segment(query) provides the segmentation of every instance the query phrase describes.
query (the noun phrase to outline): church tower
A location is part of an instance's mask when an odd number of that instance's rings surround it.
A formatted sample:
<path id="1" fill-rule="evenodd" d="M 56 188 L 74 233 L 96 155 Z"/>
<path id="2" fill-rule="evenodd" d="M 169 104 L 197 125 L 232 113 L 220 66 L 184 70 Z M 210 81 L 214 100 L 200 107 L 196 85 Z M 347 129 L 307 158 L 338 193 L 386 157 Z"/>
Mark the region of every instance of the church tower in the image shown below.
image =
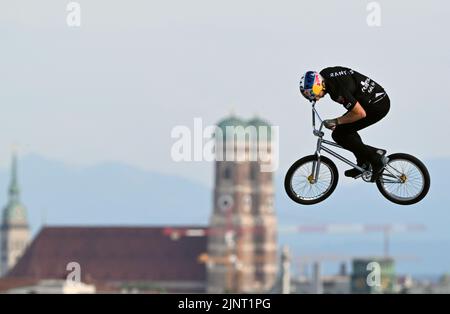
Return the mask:
<path id="1" fill-rule="evenodd" d="M 20 202 L 20 194 L 17 175 L 17 157 L 15 153 L 12 160 L 11 179 L 9 190 L 9 199 L 7 204 L 4 208 L 2 213 L 1 228 L 0 264 L 0 276 L 4 275 L 14 266 L 25 250 L 29 241 L 29 229 L 25 207 Z"/>
<path id="2" fill-rule="evenodd" d="M 214 198 L 213 210 L 210 220 L 210 231 L 208 239 L 207 286 L 207 293 L 254 293 L 270 291 L 275 281 L 277 270 L 277 225 L 273 202 L 274 192 L 272 172 L 265 172 L 261 171 L 262 164 L 270 161 L 267 156 L 272 157 L 270 126 L 267 122 L 256 118 L 249 121 L 244 121 L 232 115 L 218 124 L 219 133 L 216 132 L 216 153 Z M 260 151 L 263 147 L 266 153 L 264 160 L 260 160 Z M 234 160 L 230 160 L 230 155 L 234 155 Z M 245 136 L 238 136 L 239 132 Z"/>

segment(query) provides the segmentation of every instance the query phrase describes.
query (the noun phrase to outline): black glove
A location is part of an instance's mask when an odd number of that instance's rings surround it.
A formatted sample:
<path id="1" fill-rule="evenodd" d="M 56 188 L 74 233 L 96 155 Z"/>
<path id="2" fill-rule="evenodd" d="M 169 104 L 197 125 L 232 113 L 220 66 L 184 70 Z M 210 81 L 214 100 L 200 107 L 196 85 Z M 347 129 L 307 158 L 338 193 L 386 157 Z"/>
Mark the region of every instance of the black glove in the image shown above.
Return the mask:
<path id="1" fill-rule="evenodd" d="M 335 119 L 328 119 L 323 121 L 325 127 L 331 130 L 335 130 L 334 129 L 338 124 L 338 120 L 337 118 Z"/>

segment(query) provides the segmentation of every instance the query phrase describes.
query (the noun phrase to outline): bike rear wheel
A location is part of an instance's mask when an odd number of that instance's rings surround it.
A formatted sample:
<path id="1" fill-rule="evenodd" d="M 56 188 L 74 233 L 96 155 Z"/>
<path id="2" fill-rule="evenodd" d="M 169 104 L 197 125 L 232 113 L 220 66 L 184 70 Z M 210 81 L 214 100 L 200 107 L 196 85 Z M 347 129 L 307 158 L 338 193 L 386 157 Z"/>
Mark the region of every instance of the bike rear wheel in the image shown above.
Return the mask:
<path id="1" fill-rule="evenodd" d="M 309 155 L 298 160 L 290 167 L 285 177 L 285 189 L 289 197 L 294 201 L 300 204 L 306 205 L 310 205 L 318 203 L 329 197 L 335 189 L 338 181 L 338 171 L 335 164 L 328 158 L 322 155 L 320 159 L 319 175 L 314 179 L 314 172 L 318 159 L 316 155 Z"/>
<path id="2" fill-rule="evenodd" d="M 402 205 L 409 205 L 417 203 L 427 195 L 430 187 L 430 175 L 425 165 L 417 158 L 408 154 L 399 153 L 388 156 L 389 161 L 382 173 L 376 182 L 377 187 L 383 196 L 392 202 Z"/>

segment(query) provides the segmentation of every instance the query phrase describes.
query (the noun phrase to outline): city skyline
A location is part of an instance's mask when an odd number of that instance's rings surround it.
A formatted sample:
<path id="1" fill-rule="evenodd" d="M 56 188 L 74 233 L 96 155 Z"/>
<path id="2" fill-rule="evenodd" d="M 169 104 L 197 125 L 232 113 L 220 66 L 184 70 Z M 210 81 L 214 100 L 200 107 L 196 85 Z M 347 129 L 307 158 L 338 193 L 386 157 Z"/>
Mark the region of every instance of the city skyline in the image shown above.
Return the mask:
<path id="1" fill-rule="evenodd" d="M 207 225 L 212 201 L 212 190 L 206 186 L 199 186 L 194 182 L 185 180 L 181 177 L 155 176 L 155 172 L 146 172 L 129 166 L 113 163 L 84 168 L 75 167 L 34 156 L 25 156 L 19 162 L 19 183 L 21 187 L 22 199 L 27 207 L 34 236 L 41 226 L 70 225 L 74 226 L 119 225 L 129 226 L 138 225 Z M 399 261 L 400 270 L 404 269 L 406 273 L 428 274 L 430 271 L 440 273 L 448 272 L 447 256 L 438 253 L 437 243 L 446 246 L 449 241 L 445 226 L 445 219 L 436 220 L 424 211 L 425 207 L 431 206 L 445 215 L 445 209 L 430 204 L 445 202 L 445 192 L 441 189 L 433 190 L 431 196 L 436 202 L 416 205 L 411 208 L 386 205 L 376 192 L 370 192 L 370 186 L 363 186 L 364 195 L 354 199 L 360 203 L 361 198 L 368 197 L 378 212 L 345 208 L 343 201 L 345 195 L 361 188 L 357 186 L 350 186 L 339 189 L 331 201 L 310 210 L 298 207 L 290 202 L 284 194 L 279 176 L 275 181 L 276 192 L 275 205 L 280 231 L 302 225 L 318 226 L 338 224 L 350 224 L 351 229 L 362 223 L 375 225 L 386 224 L 423 224 L 426 228 L 425 232 L 406 234 L 394 233 L 391 238 L 391 255 L 396 256 L 416 256 L 416 259 Z M 325 254 L 354 256 L 369 255 L 381 256 L 383 243 L 382 233 L 365 234 L 367 235 L 333 233 L 326 235 L 282 232 L 279 244 L 290 244 L 295 255 L 321 255 Z M 178 191 L 180 198 L 179 202 L 166 200 L 159 191 L 162 181 Z M 6 200 L 7 187 L 10 177 L 10 168 L 3 172 L 0 167 L 0 188 L 4 185 L 4 192 L 0 199 Z M 185 204 L 181 201 L 189 196 L 196 198 L 196 204 Z M 326 263 L 325 272 L 335 272 L 336 264 Z"/>

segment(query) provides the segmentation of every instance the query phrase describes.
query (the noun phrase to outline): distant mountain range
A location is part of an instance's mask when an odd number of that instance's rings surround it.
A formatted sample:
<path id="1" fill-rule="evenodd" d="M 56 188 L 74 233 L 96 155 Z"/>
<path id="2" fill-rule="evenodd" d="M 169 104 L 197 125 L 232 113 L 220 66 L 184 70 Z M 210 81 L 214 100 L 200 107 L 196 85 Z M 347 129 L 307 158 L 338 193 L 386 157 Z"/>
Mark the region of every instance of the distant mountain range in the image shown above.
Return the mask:
<path id="1" fill-rule="evenodd" d="M 35 155 L 28 155 L 19 159 L 19 182 L 23 202 L 28 209 L 28 214 L 33 233 L 37 232 L 43 223 L 51 225 L 166 225 L 207 224 L 212 206 L 212 192 L 210 188 L 186 178 L 146 171 L 118 163 L 104 163 L 88 167 L 76 167 Z M 364 183 L 339 185 L 333 195 L 321 204 L 312 206 L 303 206 L 293 203 L 285 194 L 283 184 L 284 174 L 278 173 L 275 178 L 276 190 L 275 203 L 279 224 L 283 226 L 305 224 L 344 223 L 420 223 L 427 227 L 426 232 L 393 234 L 390 239 L 390 250 L 393 255 L 416 255 L 420 260 L 398 260 L 397 265 L 398 272 L 429 275 L 450 272 L 450 194 L 447 181 L 450 176 L 450 158 L 425 161 L 431 173 L 432 181 L 430 193 L 420 204 L 404 207 L 393 204 L 383 198 L 374 185 Z M 382 234 L 288 234 L 280 233 L 279 244 L 288 244 L 296 255 L 320 254 L 366 255 L 382 255 L 383 241 Z M 0 177 L 0 201 L 6 205 L 7 189 L 10 177 L 9 169 L 1 169 Z M 333 272 L 337 270 L 335 263 L 325 263 L 324 272 Z M 353 180 L 341 176 L 340 180 Z"/>

